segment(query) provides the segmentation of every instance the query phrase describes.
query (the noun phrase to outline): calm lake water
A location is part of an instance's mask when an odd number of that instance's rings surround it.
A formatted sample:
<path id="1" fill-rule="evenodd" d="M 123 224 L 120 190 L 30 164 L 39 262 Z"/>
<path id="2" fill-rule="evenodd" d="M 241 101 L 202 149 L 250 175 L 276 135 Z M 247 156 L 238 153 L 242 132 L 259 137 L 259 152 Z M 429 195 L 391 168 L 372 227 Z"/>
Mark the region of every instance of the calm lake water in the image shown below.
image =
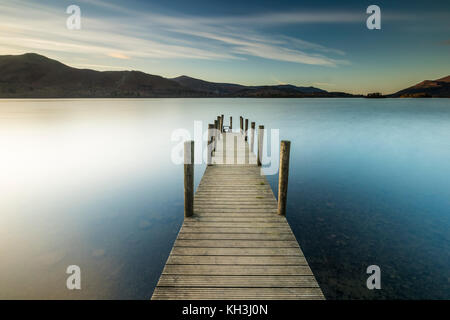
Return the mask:
<path id="1" fill-rule="evenodd" d="M 194 120 L 203 121 L 203 130 L 219 114 L 225 114 L 225 125 L 232 114 L 236 127 L 240 114 L 270 129 L 280 129 L 280 139 L 292 141 L 287 217 L 327 299 L 383 299 L 387 298 L 414 299 L 450 299 L 450 99 L 116 99 L 76 100 L 0 100 L 0 298 L 77 299 L 149 299 L 183 220 L 183 167 L 171 162 L 171 151 L 179 142 L 170 140 L 173 131 L 182 127 L 194 134 Z M 81 266 L 82 290 L 66 290 L 66 267 L 73 264 Z M 366 289 L 366 267 L 374 264 L 380 266 L 382 290 Z M 195 174 L 197 185 L 206 166 L 197 164 Z M 267 177 L 276 195 L 277 174 Z"/>

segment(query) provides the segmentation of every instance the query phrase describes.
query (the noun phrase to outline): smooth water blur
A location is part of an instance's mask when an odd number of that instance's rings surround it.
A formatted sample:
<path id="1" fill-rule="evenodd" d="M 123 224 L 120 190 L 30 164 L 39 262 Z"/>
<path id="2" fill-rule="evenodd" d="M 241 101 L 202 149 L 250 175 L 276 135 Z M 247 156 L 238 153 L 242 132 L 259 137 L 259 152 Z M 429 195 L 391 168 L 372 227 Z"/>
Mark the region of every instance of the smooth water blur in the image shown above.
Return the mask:
<path id="1" fill-rule="evenodd" d="M 171 162 L 171 151 L 179 142 L 170 141 L 174 129 L 185 128 L 193 134 L 195 120 L 204 120 L 204 129 L 219 114 L 225 114 L 225 125 L 232 114 L 235 128 L 241 115 L 267 127 L 280 129 L 280 139 L 292 141 L 287 218 L 327 298 L 432 298 L 449 299 L 450 292 L 450 99 L 100 99 L 74 100 L 0 100 L 0 298 L 27 298 L 146 299 L 150 298 L 183 219 L 183 167 Z M 380 265 L 382 274 L 382 291 L 366 289 L 366 267 L 372 264 Z M 66 267 L 73 264 L 81 266 L 82 290 L 66 290 Z M 197 164 L 195 174 L 197 185 L 206 166 Z M 267 177 L 276 194 L 277 175 Z"/>

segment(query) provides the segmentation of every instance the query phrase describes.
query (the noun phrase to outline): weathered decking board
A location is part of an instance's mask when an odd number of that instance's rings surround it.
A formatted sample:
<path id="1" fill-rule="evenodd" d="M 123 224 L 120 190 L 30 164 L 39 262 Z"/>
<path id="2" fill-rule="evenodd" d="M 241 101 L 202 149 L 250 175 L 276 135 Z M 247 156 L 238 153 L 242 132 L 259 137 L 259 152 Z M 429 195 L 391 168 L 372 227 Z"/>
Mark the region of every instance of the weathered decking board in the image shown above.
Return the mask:
<path id="1" fill-rule="evenodd" d="M 259 300 L 268 299 L 324 299 L 322 292 L 285 218 L 277 214 L 277 202 L 265 177 L 261 174 L 254 154 L 249 151 L 249 146 L 240 133 L 225 133 L 217 142 L 216 150 L 211 165 L 207 167 L 194 197 L 194 215 L 185 219 L 151 299 L 225 299 Z"/>

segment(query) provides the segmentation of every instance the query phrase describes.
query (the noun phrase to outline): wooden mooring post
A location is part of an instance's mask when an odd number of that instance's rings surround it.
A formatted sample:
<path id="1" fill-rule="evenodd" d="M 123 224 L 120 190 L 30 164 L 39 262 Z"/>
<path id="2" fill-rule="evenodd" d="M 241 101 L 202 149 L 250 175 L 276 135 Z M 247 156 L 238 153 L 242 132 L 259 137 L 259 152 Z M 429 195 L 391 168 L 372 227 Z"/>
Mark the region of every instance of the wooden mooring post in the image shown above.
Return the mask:
<path id="1" fill-rule="evenodd" d="M 229 128 L 231 132 L 232 130 L 232 116 L 230 116 L 230 123 Z"/>
<path id="2" fill-rule="evenodd" d="M 218 135 L 218 121 L 216 120 L 214 120 L 214 140 L 213 151 L 217 151 L 216 150 Z"/>
<path id="3" fill-rule="evenodd" d="M 248 139 L 248 119 L 245 119 L 245 134 L 244 132 L 245 141 L 249 140 Z"/>
<path id="4" fill-rule="evenodd" d="M 240 116 L 240 133 L 243 134 L 244 127 L 243 124 L 243 118 L 244 117 Z"/>
<path id="5" fill-rule="evenodd" d="M 219 132 L 219 133 L 223 131 L 221 130 L 222 126 L 222 118 L 221 116 L 217 116 L 217 121 L 219 125 L 217 128 L 217 129 Z"/>
<path id="6" fill-rule="evenodd" d="M 207 151 L 207 165 L 211 165 L 212 163 L 212 158 L 214 143 L 214 135 L 215 131 L 214 124 L 209 124 L 208 127 L 208 132 Z"/>
<path id="7" fill-rule="evenodd" d="M 286 214 L 287 195 L 288 185 L 289 168 L 290 146 L 290 141 L 286 141 L 282 140 L 280 144 L 280 159 L 279 176 L 278 199 L 278 214 L 285 216 Z"/>
<path id="8" fill-rule="evenodd" d="M 217 116 L 217 121 L 216 119 L 217 123 L 218 139 L 220 139 L 220 135 L 221 121 L 221 117 L 219 116 Z"/>
<path id="9" fill-rule="evenodd" d="M 194 141 L 191 140 L 184 143 L 184 216 L 189 217 L 193 215 L 194 209 Z"/>
<path id="10" fill-rule="evenodd" d="M 258 147 L 257 164 L 258 166 L 262 166 L 263 147 L 264 135 L 264 126 L 262 125 L 259 126 L 258 135 Z"/>
<path id="11" fill-rule="evenodd" d="M 251 136 L 250 151 L 253 152 L 254 152 L 254 148 L 255 132 L 255 122 L 251 122 Z"/>

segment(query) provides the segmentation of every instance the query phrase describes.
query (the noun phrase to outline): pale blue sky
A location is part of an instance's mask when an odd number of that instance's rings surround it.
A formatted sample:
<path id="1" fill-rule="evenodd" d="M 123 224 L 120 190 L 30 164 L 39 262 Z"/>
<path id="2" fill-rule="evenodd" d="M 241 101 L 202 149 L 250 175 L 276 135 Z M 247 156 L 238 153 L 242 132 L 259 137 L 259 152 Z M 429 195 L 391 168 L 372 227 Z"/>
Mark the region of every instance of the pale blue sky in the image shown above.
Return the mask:
<path id="1" fill-rule="evenodd" d="M 425 79 L 436 79 L 450 74 L 450 1 L 264 1 L 234 1 L 193 0 L 139 1 L 74 0 L 44 1 L 0 0 L 0 54 L 39 53 L 76 67 L 100 70 L 138 70 L 167 77 L 175 77 L 183 74 L 211 81 L 240 83 L 250 85 L 290 83 L 296 85 L 310 85 L 333 91 L 364 93 L 375 91 L 390 93 Z M 366 26 L 366 7 L 371 4 L 379 4 L 382 14 L 382 30 L 368 30 Z M 67 30 L 65 9 L 71 4 L 80 5 L 82 16 L 82 30 Z"/>

